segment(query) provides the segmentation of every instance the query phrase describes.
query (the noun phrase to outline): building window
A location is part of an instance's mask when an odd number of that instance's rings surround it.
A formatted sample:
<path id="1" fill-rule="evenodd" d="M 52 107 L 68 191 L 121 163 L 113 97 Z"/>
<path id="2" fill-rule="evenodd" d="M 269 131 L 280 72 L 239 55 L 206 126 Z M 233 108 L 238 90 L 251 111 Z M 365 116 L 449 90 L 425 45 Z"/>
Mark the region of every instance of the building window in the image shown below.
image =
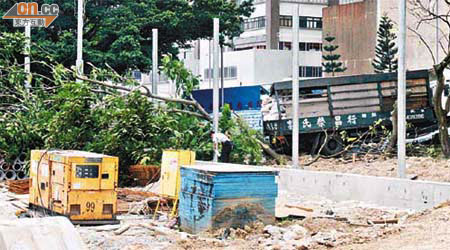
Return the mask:
<path id="1" fill-rule="evenodd" d="M 322 51 L 322 44 L 320 43 L 306 43 L 306 50 L 309 51 Z"/>
<path id="2" fill-rule="evenodd" d="M 302 16 L 300 17 L 299 18 L 299 24 L 300 28 L 317 29 L 322 29 L 322 18 L 318 17 L 306 17 Z"/>
<path id="3" fill-rule="evenodd" d="M 300 42 L 299 45 L 299 51 L 322 51 L 322 44 L 320 43 L 308 43 Z M 282 50 L 291 50 L 292 48 L 292 43 L 290 42 L 279 42 L 279 49 Z"/>
<path id="4" fill-rule="evenodd" d="M 280 27 L 292 27 L 292 16 L 288 16 L 280 15 Z"/>
<path id="5" fill-rule="evenodd" d="M 290 42 L 279 42 L 279 49 L 282 50 L 291 50 L 292 48 L 292 43 Z"/>
<path id="6" fill-rule="evenodd" d="M 322 29 L 322 18 L 320 17 L 312 17 L 300 16 L 299 19 L 299 28 L 316 29 Z M 292 27 L 292 16 L 287 16 L 281 15 L 280 18 L 280 27 Z"/>
<path id="7" fill-rule="evenodd" d="M 322 77 L 322 67 L 308 66 L 300 66 L 299 69 L 299 77 Z"/>
<path id="8" fill-rule="evenodd" d="M 264 16 L 259 17 L 251 18 L 244 20 L 243 26 L 243 30 L 249 30 L 263 28 L 265 27 L 265 22 L 266 20 Z"/>
<path id="9" fill-rule="evenodd" d="M 133 71 L 132 72 L 132 77 L 137 81 L 141 81 L 142 79 L 142 75 L 140 71 L 136 70 L 135 70 Z"/>
<path id="10" fill-rule="evenodd" d="M 252 49 L 266 49 L 266 45 L 255 45 L 251 46 L 243 47 L 234 48 L 234 51 L 251 50 Z"/>
<path id="11" fill-rule="evenodd" d="M 236 79 L 237 77 L 237 67 L 235 66 L 230 66 L 228 67 L 224 67 L 223 70 L 224 75 L 224 79 Z M 214 75 L 213 74 L 213 69 L 205 69 L 204 72 L 204 78 L 205 80 L 210 79 L 212 79 Z M 222 76 L 222 73 L 219 67 L 219 78 L 223 77 Z"/>

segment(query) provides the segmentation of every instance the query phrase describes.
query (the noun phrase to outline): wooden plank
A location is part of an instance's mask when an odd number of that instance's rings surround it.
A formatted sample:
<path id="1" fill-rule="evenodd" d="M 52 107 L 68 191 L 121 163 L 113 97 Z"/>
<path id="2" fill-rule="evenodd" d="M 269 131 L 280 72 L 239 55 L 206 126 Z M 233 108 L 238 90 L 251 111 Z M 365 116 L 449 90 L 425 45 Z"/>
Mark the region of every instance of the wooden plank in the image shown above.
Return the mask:
<path id="1" fill-rule="evenodd" d="M 356 113 L 373 112 L 378 112 L 380 111 L 380 107 L 379 106 L 375 106 L 373 107 L 358 107 L 345 109 L 339 110 L 334 110 L 334 115 L 342 115 Z"/>
<path id="2" fill-rule="evenodd" d="M 333 108 L 350 107 L 357 107 L 371 105 L 379 105 L 380 103 L 379 99 L 377 98 L 367 98 L 369 99 L 356 100 L 340 101 L 334 100 L 332 104 L 333 104 Z"/>
<path id="3" fill-rule="evenodd" d="M 411 87 L 407 88 L 407 94 L 419 94 L 428 95 L 426 86 L 418 86 L 416 87 Z M 383 97 L 392 96 L 396 97 L 396 89 L 388 88 L 383 88 L 382 91 Z"/>
<path id="4" fill-rule="evenodd" d="M 356 89 L 375 89 L 377 88 L 377 84 L 375 83 L 366 83 L 362 84 L 357 84 L 347 85 L 335 86 L 331 86 L 331 91 L 332 93 L 336 91 L 350 91 Z"/>
<path id="5" fill-rule="evenodd" d="M 407 86 L 423 85 L 427 84 L 426 83 L 426 79 L 414 79 L 410 80 L 407 80 L 406 82 Z"/>
<path id="6" fill-rule="evenodd" d="M 381 82 L 381 87 L 384 88 L 397 87 L 397 82 L 395 81 L 387 81 L 385 82 Z"/>
<path id="7" fill-rule="evenodd" d="M 308 117 L 321 116 L 330 116 L 330 114 L 328 106 L 328 102 L 325 102 L 327 103 L 312 105 L 300 105 L 299 110 L 299 117 L 303 117 L 304 118 Z M 290 105 L 286 107 L 286 113 L 289 118 L 292 118 L 293 113 L 292 112 L 292 106 Z"/>
<path id="8" fill-rule="evenodd" d="M 340 99 L 353 98 L 357 98 L 368 97 L 366 98 L 374 97 L 378 98 L 378 91 L 376 90 L 370 90 L 372 91 L 358 92 L 353 92 L 337 93 L 332 93 L 332 98 L 333 100 Z"/>
<path id="9" fill-rule="evenodd" d="M 309 105 L 307 104 L 313 105 L 322 103 L 326 103 L 328 102 L 327 97 L 323 97 L 319 98 L 316 98 L 300 99 L 299 102 L 300 105 Z M 292 104 L 292 100 L 285 100 L 280 103 L 280 104 L 285 105 L 290 105 Z"/>

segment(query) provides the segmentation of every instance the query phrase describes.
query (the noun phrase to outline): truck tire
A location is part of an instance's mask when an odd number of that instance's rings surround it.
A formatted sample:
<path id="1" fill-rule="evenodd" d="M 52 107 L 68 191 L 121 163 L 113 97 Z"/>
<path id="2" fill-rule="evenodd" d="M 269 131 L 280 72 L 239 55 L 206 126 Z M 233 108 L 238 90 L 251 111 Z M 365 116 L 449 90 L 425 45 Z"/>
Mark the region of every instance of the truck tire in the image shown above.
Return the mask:
<path id="1" fill-rule="evenodd" d="M 343 141 L 340 136 L 339 136 L 333 135 L 335 136 L 329 136 L 321 152 L 319 153 L 329 156 L 335 155 L 343 151 L 344 147 Z M 325 139 L 325 135 L 322 135 L 321 143 L 319 145 L 319 149 L 323 144 Z"/>

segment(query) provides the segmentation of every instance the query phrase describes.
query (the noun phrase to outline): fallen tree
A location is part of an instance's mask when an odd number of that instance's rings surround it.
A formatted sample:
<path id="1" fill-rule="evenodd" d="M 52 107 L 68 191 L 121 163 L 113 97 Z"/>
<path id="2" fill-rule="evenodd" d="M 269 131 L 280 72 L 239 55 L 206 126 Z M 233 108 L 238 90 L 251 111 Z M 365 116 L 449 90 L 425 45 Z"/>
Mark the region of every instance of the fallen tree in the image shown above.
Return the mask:
<path id="1" fill-rule="evenodd" d="M 179 97 L 169 97 L 153 95 L 146 86 L 137 84 L 132 78 L 120 75 L 111 68 L 98 68 L 91 64 L 90 74 L 82 76 L 76 75 L 74 69 L 66 68 L 56 62 L 52 64 L 39 60 L 32 60 L 34 66 L 46 67 L 51 75 L 41 75 L 37 73 L 25 74 L 20 60 L 23 56 L 20 50 L 23 39 L 22 35 L 0 37 L 0 43 L 17 43 L 17 45 L 0 47 L 0 53 L 5 56 L 0 59 L 0 111 L 0 154 L 4 154 L 7 161 L 12 162 L 22 151 L 29 155 L 29 150 L 39 148 L 75 149 L 92 151 L 120 156 L 121 170 L 145 157 L 150 157 L 156 164 L 160 159 L 162 150 L 168 148 L 182 148 L 195 150 L 199 159 L 207 160 L 212 158 L 212 144 L 210 139 L 211 119 L 208 113 L 191 97 L 189 91 L 195 88 L 196 78 L 191 75 L 189 80 L 183 85 L 183 78 L 178 76 L 177 92 Z M 239 136 L 236 155 L 248 159 L 250 163 L 257 164 L 260 160 L 259 154 L 265 151 L 270 156 L 282 158 L 261 141 L 254 143 L 245 142 L 245 136 Z M 27 78 L 32 84 L 32 89 L 25 89 L 23 83 Z M 186 72 L 179 69 L 171 69 L 176 74 Z M 254 139 L 262 140 L 252 133 L 246 132 Z"/>

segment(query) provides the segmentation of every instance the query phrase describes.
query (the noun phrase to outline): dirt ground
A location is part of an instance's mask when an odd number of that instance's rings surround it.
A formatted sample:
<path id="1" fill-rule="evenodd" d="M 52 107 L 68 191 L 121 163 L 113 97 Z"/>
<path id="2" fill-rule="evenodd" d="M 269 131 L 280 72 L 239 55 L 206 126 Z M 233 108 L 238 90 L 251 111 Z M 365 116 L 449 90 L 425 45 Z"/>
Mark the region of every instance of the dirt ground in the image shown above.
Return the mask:
<path id="1" fill-rule="evenodd" d="M 150 214 L 145 215 L 127 214 L 119 216 L 120 225 L 111 226 L 75 227 L 89 250 L 112 250 L 178 249 L 276 249 L 280 250 L 303 249 L 337 249 L 341 250 L 366 249 L 406 249 L 449 249 L 450 241 L 450 204 L 444 204 L 440 207 L 423 211 L 419 211 L 382 207 L 356 201 L 335 202 L 321 197 L 292 197 L 280 192 L 277 202 L 277 221 L 271 225 L 253 224 L 240 229 L 221 229 L 199 235 L 193 235 L 182 232 L 176 226 L 170 229 L 166 226 L 171 222 L 165 214 L 153 221 Z M 379 176 L 396 176 L 396 159 L 367 158 L 357 158 L 356 161 L 339 159 L 321 159 L 304 169 L 320 171 L 330 171 Z M 450 180 L 450 161 L 425 157 L 409 157 L 407 161 L 409 177 L 416 176 L 418 180 L 446 181 Z M 17 219 L 15 213 L 18 209 L 12 203 L 27 203 L 27 195 L 16 195 L 9 192 L 4 186 L 0 185 L 0 223 L 4 220 Z M 300 162 L 306 162 L 312 159 L 308 156 L 303 156 Z"/>
<path id="2" fill-rule="evenodd" d="M 119 217 L 121 224 L 111 226 L 75 227 L 88 249 L 138 250 L 149 249 L 282 249 L 405 249 L 447 249 L 450 242 L 449 231 L 450 208 L 446 206 L 421 212 L 380 207 L 355 201 L 335 202 L 319 197 L 280 197 L 277 208 L 285 208 L 288 204 L 291 216 L 280 219 L 272 225 L 253 224 L 242 229 L 223 229 L 198 235 L 193 235 L 181 232 L 176 228 L 170 229 L 165 226 L 171 221 L 164 215 L 153 221 L 150 215 L 123 215 Z M 10 203 L 27 200 L 26 194 L 18 196 L 10 193 L 4 188 L 0 188 L 0 220 L 17 219 L 14 214 L 17 209 Z M 125 228 L 129 228 L 122 233 L 117 233 Z M 306 211 L 295 207 L 307 208 Z"/>
<path id="3" fill-rule="evenodd" d="M 382 176 L 397 177 L 397 159 L 389 158 L 389 159 L 378 156 L 367 156 L 366 158 L 358 157 L 354 163 L 352 159 L 345 160 L 341 158 L 321 159 L 308 166 L 302 167 L 307 170 L 320 171 L 329 171 L 347 173 L 376 176 Z M 415 177 L 419 180 L 424 180 L 444 182 L 450 182 L 450 160 L 442 159 L 437 159 L 429 157 L 407 157 L 407 176 L 411 178 Z M 301 156 L 300 164 L 309 162 L 312 160 L 311 156 Z"/>

